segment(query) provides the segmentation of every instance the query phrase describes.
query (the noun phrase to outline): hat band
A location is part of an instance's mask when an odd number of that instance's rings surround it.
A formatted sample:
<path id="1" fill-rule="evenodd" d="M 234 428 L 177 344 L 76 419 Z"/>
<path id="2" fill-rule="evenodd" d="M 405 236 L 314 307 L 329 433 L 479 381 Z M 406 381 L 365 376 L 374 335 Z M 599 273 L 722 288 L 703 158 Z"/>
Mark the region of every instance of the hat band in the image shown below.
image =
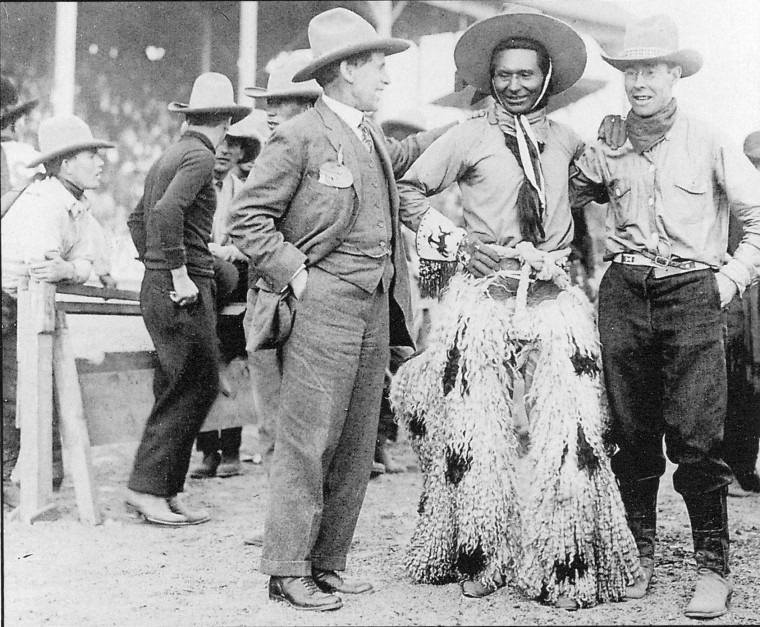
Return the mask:
<path id="1" fill-rule="evenodd" d="M 622 57 L 618 58 L 629 59 L 633 59 L 650 58 L 661 57 L 673 54 L 674 51 L 655 47 L 640 47 L 636 48 L 629 48 L 624 51 Z"/>

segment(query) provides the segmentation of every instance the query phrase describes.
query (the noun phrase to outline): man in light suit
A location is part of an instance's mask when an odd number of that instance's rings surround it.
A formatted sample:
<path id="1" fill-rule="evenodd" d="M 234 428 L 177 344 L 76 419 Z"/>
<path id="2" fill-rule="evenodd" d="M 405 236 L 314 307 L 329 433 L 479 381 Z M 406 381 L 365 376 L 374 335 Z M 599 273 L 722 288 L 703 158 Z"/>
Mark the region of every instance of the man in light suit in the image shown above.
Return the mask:
<path id="1" fill-rule="evenodd" d="M 235 245 L 247 255 L 262 279 L 253 319 L 283 298 L 295 315 L 278 320 L 281 332 L 292 322 L 290 333 L 282 345 L 282 385 L 261 568 L 269 577 L 269 597 L 303 610 L 333 610 L 343 606 L 339 593 L 356 594 L 373 589 L 369 583 L 351 583 L 341 577 L 370 475 L 389 344 L 411 345 L 408 273 L 398 217 L 399 203 L 395 180 L 441 132 L 415 135 L 403 142 L 386 141 L 380 129 L 363 114 L 376 111 L 380 94 L 389 81 L 385 67 L 385 55 L 401 52 L 410 44 L 400 39 L 381 39 L 369 23 L 349 10 L 337 7 L 316 16 L 309 25 L 309 39 L 314 59 L 293 77 L 296 82 L 315 78 L 325 91 L 314 107 L 276 128 L 231 211 L 230 234 Z"/>

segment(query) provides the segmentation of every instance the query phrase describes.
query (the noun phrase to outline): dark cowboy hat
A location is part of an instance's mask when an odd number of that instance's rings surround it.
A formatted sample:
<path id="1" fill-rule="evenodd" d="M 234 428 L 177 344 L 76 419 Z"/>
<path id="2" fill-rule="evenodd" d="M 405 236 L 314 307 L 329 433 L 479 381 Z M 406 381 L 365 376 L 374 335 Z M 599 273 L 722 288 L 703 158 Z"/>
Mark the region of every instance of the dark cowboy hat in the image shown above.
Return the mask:
<path id="1" fill-rule="evenodd" d="M 244 90 L 246 95 L 253 98 L 301 98 L 315 100 L 322 94 L 322 89 L 314 79 L 297 83 L 293 81 L 294 74 L 305 67 L 312 60 L 311 51 L 307 49 L 294 50 L 277 65 L 270 72 L 266 88 L 258 87 L 249 87 Z"/>
<path id="2" fill-rule="evenodd" d="M 622 51 L 613 56 L 601 55 L 604 60 L 617 69 L 622 71 L 633 62 L 660 62 L 673 63 L 682 67 L 682 77 L 687 77 L 696 73 L 701 67 L 703 62 L 701 54 L 693 49 L 679 49 L 677 28 L 675 22 L 668 15 L 655 15 L 631 23 L 626 26 Z"/>
<path id="3" fill-rule="evenodd" d="M 4 76 L 0 78 L 0 128 L 5 128 L 13 123 L 28 112 L 37 105 L 38 101 L 36 98 L 17 105 L 19 98 L 17 89 L 14 83 L 10 78 Z"/>
<path id="4" fill-rule="evenodd" d="M 26 165 L 29 169 L 56 158 L 86 150 L 115 147 L 114 143 L 108 141 L 95 139 L 88 125 L 79 117 L 72 115 L 60 115 L 45 119 L 41 122 L 38 132 L 38 141 L 41 154 Z"/>
<path id="5" fill-rule="evenodd" d="M 233 87 L 229 78 L 222 74 L 214 72 L 207 72 L 197 77 L 194 83 L 188 103 L 172 102 L 167 107 L 169 111 L 187 114 L 229 114 L 232 118 L 232 122 L 236 123 L 250 113 L 252 107 L 235 104 Z"/>
<path id="6" fill-rule="evenodd" d="M 580 79 L 584 71 L 587 57 L 585 44 L 579 34 L 567 24 L 530 7 L 509 4 L 501 14 L 476 22 L 465 31 L 455 46 L 454 57 L 458 73 L 466 82 L 484 93 L 491 93 L 490 63 L 493 50 L 502 41 L 512 38 L 527 38 L 538 42 L 545 48 L 552 61 L 552 76 L 547 94 L 557 94 L 569 88 Z"/>
<path id="7" fill-rule="evenodd" d="M 309 23 L 308 34 L 313 60 L 293 76 L 293 82 L 301 82 L 313 78 L 318 70 L 330 64 L 364 52 L 377 51 L 390 55 L 405 51 L 410 45 L 410 41 L 394 38 L 381 38 L 372 25 L 357 14 L 345 8 L 333 8 L 317 15 Z"/>

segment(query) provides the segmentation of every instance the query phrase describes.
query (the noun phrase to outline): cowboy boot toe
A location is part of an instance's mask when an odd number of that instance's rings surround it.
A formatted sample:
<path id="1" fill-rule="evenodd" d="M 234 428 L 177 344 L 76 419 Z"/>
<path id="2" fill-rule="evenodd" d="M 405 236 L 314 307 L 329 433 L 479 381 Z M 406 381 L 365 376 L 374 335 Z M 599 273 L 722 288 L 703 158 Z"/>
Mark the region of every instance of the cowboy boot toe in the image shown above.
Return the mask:
<path id="1" fill-rule="evenodd" d="M 697 577 L 697 581 L 692 598 L 683 613 L 690 618 L 709 619 L 721 616 L 728 612 L 733 589 L 732 585 L 727 579 L 716 572 L 704 567 L 699 567 Z"/>

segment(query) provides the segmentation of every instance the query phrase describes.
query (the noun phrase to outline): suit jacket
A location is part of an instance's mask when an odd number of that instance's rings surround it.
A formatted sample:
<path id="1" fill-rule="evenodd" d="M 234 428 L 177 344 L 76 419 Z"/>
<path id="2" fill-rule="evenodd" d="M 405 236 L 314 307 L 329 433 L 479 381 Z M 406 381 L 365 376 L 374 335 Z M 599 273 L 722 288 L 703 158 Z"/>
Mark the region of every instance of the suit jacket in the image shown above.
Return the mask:
<path id="1" fill-rule="evenodd" d="M 334 250 L 351 230 L 363 197 L 361 170 L 349 133 L 354 132 L 319 98 L 313 108 L 279 126 L 263 149 L 242 189 L 233 201 L 228 226 L 233 243 L 249 257 L 254 268 L 261 276 L 256 286 L 278 293 L 284 290 L 301 265 L 311 266 Z M 412 346 L 409 279 L 403 238 L 400 231 L 398 194 L 395 179 L 403 174 L 415 160 L 446 128 L 412 135 L 403 141 L 386 139 L 378 126 L 370 122 L 370 131 L 373 136 L 388 184 L 393 224 L 393 257 L 395 275 L 390 294 L 391 310 L 391 344 Z"/>

